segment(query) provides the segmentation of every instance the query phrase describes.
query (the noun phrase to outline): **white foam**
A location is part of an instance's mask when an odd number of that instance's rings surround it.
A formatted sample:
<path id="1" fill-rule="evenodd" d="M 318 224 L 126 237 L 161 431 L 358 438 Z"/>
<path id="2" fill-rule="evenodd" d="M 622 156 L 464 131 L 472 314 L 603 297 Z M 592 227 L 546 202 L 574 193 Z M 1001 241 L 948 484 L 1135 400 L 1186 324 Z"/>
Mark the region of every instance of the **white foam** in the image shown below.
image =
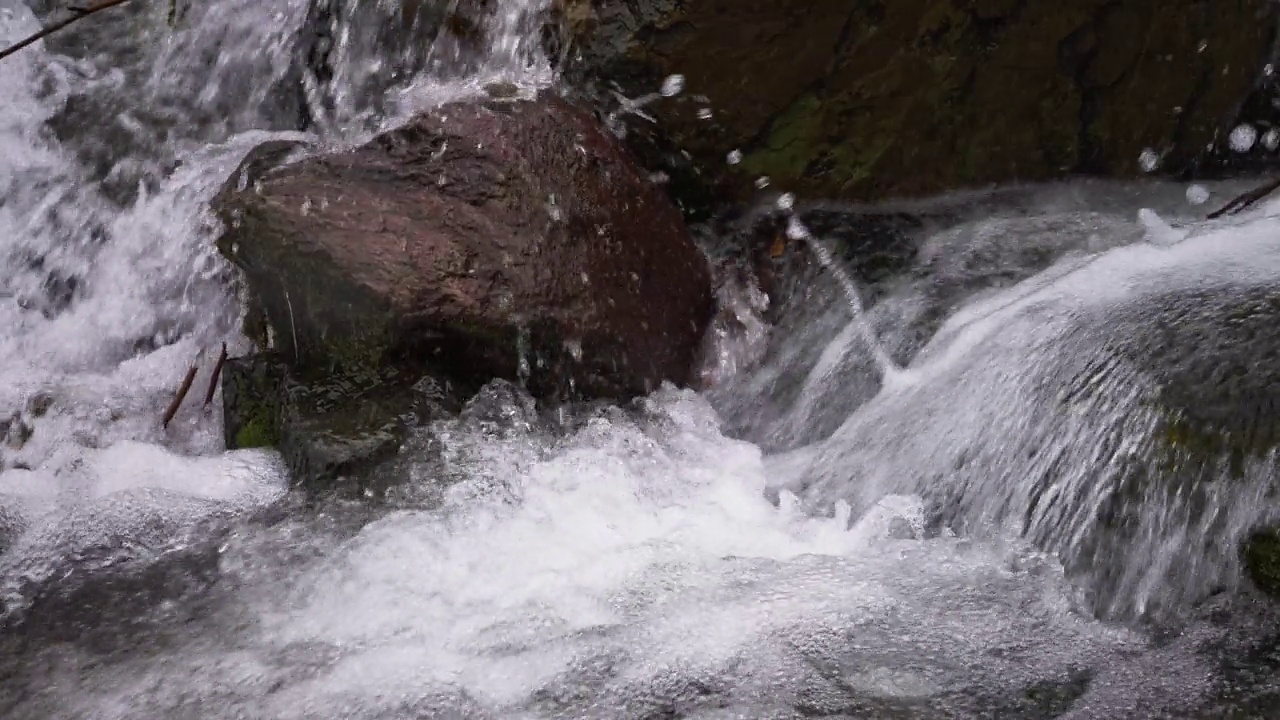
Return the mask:
<path id="1" fill-rule="evenodd" d="M 842 632 L 863 625 L 892 635 L 922 622 L 935 624 L 920 641 L 942 653 L 954 632 L 973 648 L 944 650 L 963 659 L 932 682 L 1007 671 L 983 656 L 983 648 L 1015 641 L 1027 627 L 1005 603 L 1046 592 L 1024 572 L 996 570 L 1014 548 L 967 549 L 953 540 L 895 539 L 895 526 L 921 528 L 919 500 L 888 497 L 855 523 L 845 507 L 832 518 L 808 517 L 787 497 L 777 508 L 764 500 L 765 467 L 756 447 L 720 436 L 711 408 L 691 393 L 663 389 L 647 402 L 655 416 L 643 428 L 617 417 L 599 417 L 568 440 L 549 446 L 525 433 L 496 437 L 452 435 L 467 477 L 440 512 L 402 511 L 366 527 L 357 537 L 258 608 L 264 617 L 255 645 L 333 647 L 339 660 L 276 695 L 262 712 L 274 717 L 333 717 L 334 708 L 385 707 L 386 699 L 426 697 L 448 686 L 503 714 L 526 709 L 536 694 L 577 681 L 607 683 L 581 717 L 615 717 L 637 701 L 621 688 L 653 686 L 667 672 L 724 675 L 745 657 L 765 658 L 819 632 Z M 1043 672 L 1100 647 L 1089 628 L 1051 604 L 1030 612 L 1058 644 L 1045 651 Z M 974 610 L 1003 617 L 1004 627 L 967 624 L 944 609 L 957 592 L 982 596 Z M 906 677 L 890 683 L 869 670 L 862 691 L 894 698 L 925 681 Z M 893 642 L 867 637 L 870 654 L 893 652 Z M 590 669 L 601 656 L 615 657 L 605 677 Z M 779 659 L 775 671 L 785 686 L 791 661 Z M 768 661 L 749 676 L 762 683 Z"/>

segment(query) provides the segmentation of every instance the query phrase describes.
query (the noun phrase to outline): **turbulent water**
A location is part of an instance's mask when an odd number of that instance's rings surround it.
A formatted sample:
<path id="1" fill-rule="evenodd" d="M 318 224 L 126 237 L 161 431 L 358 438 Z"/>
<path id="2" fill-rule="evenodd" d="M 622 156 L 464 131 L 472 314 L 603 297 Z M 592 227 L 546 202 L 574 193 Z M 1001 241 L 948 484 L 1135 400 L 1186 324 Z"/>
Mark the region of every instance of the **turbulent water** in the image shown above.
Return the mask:
<path id="1" fill-rule="evenodd" d="M 223 452 L 218 408 L 190 399 L 166 430 L 159 420 L 188 367 L 198 361 L 200 389 L 221 342 L 244 354 L 233 271 L 215 254 L 209 199 L 248 150 L 266 138 L 297 137 L 340 148 L 438 101 L 504 78 L 529 89 L 553 80 L 536 47 L 538 2 L 498 2 L 481 49 L 437 34 L 431 7 L 405 19 L 398 3 L 221 0 L 164 7 L 141 2 L 97 16 L 0 64 L 0 474 L 0 716 L 11 718 L 396 718 L 1267 717 L 1280 700 L 1276 619 L 1241 579 L 1234 548 L 1246 530 L 1268 518 L 1274 455 L 1200 464 L 1191 480 L 1134 484 L 1132 469 L 1167 450 L 1169 419 L 1211 417 L 1218 394 L 1183 398 L 1166 390 L 1200 382 L 1220 389 L 1265 369 L 1280 277 L 1280 207 L 1266 206 L 1232 221 L 1201 222 L 1179 186 L 1081 184 L 943 204 L 977 209 L 911 230 L 906 269 L 861 288 L 871 300 L 857 317 L 843 288 L 800 241 L 786 250 L 802 284 L 768 301 L 748 276 L 726 276 L 702 394 L 667 387 L 627 407 L 589 407 L 546 418 L 517 387 L 494 383 L 457 418 L 424 429 L 405 451 L 408 480 L 380 507 L 334 502 L 311 507 L 290 493 L 278 457 L 265 451 Z M 0 45 L 40 26 L 24 3 L 0 0 Z M 880 349 L 904 368 L 886 387 L 875 356 Z M 796 217 L 822 236 L 821 207 Z M 414 450 L 431 441 L 443 455 Z"/>

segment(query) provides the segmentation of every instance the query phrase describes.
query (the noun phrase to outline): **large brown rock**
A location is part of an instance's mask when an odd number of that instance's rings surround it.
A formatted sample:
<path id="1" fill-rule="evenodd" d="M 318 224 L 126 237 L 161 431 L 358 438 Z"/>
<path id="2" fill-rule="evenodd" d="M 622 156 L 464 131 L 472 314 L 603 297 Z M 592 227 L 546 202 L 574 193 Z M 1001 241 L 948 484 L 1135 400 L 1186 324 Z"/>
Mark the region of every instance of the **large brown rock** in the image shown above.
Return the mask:
<path id="1" fill-rule="evenodd" d="M 562 0 L 578 80 L 616 80 L 632 98 L 654 91 L 667 73 L 686 76 L 685 98 L 650 106 L 673 144 L 693 154 L 694 163 L 728 178 L 731 189 L 749 189 L 752 179 L 767 174 L 775 186 L 815 197 L 860 199 L 919 194 L 994 182 L 1044 179 L 1080 171 L 1124 176 L 1139 173 L 1139 157 L 1146 147 L 1164 154 L 1165 169 L 1186 169 L 1222 138 L 1268 58 L 1272 25 L 1266 0 L 1074 0 L 1070 2 L 1030 2 L 1026 0 L 804 0 Z M 708 98 L 715 119 L 699 120 L 694 94 Z M 744 160 L 732 169 L 723 164 L 727 151 L 742 149 Z"/>
<path id="2" fill-rule="evenodd" d="M 260 335 L 303 376 L 369 375 L 387 367 L 427 366 L 463 383 L 524 377 L 535 395 L 617 397 L 644 393 L 664 381 L 687 382 L 700 337 L 712 311 L 709 271 L 677 211 L 630 159 L 622 146 L 587 112 L 546 93 L 536 99 L 476 100 L 447 104 L 352 151 L 311 157 L 267 170 L 280 147 L 263 148 L 234 176 L 214 203 L 229 228 L 219 246 L 241 270 L 268 329 Z"/>

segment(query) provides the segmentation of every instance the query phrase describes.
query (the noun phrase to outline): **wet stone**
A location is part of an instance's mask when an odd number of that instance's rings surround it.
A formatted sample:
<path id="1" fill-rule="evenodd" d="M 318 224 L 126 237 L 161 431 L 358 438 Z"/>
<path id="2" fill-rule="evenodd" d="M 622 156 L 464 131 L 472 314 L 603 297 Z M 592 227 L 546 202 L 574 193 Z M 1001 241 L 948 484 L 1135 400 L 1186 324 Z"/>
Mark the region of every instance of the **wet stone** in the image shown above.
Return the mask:
<path id="1" fill-rule="evenodd" d="M 290 370 L 278 356 L 263 354 L 228 361 L 223 372 L 225 438 L 229 449 L 248 447 L 278 447 L 289 466 L 294 485 L 312 493 L 379 495 L 398 479 L 392 474 L 380 472 L 395 455 L 411 430 L 458 411 L 461 406 L 453 384 L 430 376 L 414 378 L 392 368 L 364 374 L 338 374 L 309 378 Z"/>

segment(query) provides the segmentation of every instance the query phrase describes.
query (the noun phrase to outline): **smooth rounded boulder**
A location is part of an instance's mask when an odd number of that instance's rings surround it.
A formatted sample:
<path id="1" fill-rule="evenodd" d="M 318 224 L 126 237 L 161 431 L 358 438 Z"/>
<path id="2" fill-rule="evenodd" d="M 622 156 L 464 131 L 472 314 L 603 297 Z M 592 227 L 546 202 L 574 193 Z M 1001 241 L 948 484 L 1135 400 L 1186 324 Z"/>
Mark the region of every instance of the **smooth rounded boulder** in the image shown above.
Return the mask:
<path id="1" fill-rule="evenodd" d="M 218 246 L 243 272 L 252 302 L 248 326 L 265 321 L 256 336 L 302 374 L 360 373 L 387 367 L 427 367 L 465 384 L 500 378 L 523 380 L 540 397 L 627 397 L 648 392 L 664 381 L 688 382 L 699 341 L 713 308 L 708 267 L 677 210 L 591 113 L 550 92 L 531 97 L 479 98 L 448 103 L 347 152 L 310 155 L 281 165 L 282 146 L 266 146 L 249 158 L 213 203 L 228 228 Z"/>

